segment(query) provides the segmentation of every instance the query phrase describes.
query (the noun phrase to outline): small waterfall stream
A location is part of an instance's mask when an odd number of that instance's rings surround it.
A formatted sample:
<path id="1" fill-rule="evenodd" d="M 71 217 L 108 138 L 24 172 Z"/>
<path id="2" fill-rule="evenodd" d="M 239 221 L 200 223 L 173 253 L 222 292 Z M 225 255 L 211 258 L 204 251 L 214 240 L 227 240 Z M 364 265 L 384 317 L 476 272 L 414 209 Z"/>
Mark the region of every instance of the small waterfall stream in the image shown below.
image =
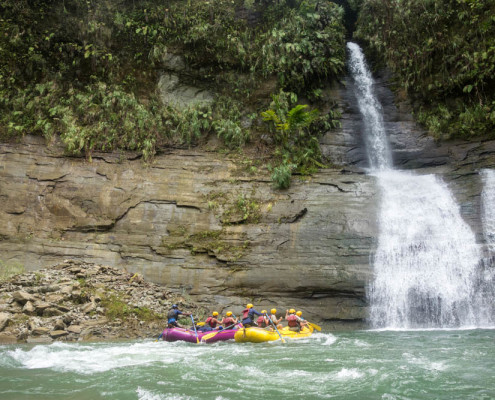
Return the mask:
<path id="1" fill-rule="evenodd" d="M 473 233 L 461 216 L 459 208 L 445 183 L 435 175 L 419 175 L 393 169 L 392 157 L 385 132 L 381 107 L 373 92 L 373 81 L 359 46 L 348 42 L 349 58 L 349 67 L 355 82 L 358 104 L 363 120 L 370 166 L 370 173 L 376 176 L 381 190 L 381 200 L 379 216 L 379 236 L 377 249 L 373 261 L 374 278 L 368 290 L 371 325 L 376 328 L 443 328 L 484 326 L 490 323 L 482 291 L 479 291 L 481 255 Z"/>

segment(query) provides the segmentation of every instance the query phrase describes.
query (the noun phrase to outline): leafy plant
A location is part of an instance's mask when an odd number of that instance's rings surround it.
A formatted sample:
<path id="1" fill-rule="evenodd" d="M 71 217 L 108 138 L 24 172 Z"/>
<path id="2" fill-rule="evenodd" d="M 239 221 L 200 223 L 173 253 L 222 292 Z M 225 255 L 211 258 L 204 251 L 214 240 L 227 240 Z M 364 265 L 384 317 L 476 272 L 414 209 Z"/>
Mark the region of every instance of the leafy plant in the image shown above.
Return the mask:
<path id="1" fill-rule="evenodd" d="M 294 93 L 281 92 L 273 97 L 271 108 L 261 113 L 264 121 L 270 123 L 277 148 L 276 152 L 283 161 L 272 171 L 272 180 L 277 188 L 286 188 L 290 186 L 290 174 L 296 170 L 304 174 L 313 173 L 318 167 L 323 167 L 318 138 L 323 132 L 322 125 L 330 127 L 337 125 L 336 121 L 330 118 L 340 115 L 335 111 L 331 111 L 323 120 L 316 109 L 309 110 L 309 106 L 298 104 L 291 106 L 297 99 Z"/>

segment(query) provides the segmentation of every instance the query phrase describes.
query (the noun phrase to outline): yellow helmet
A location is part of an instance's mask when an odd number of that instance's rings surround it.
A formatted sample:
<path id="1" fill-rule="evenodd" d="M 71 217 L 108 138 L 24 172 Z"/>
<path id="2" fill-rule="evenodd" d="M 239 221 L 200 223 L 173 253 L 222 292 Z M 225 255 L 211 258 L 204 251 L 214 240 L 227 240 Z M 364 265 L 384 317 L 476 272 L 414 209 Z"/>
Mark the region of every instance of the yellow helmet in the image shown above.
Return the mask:
<path id="1" fill-rule="evenodd" d="M 232 315 L 232 312 L 231 311 L 227 311 L 226 314 L 227 318 L 228 317 Z"/>
<path id="2" fill-rule="evenodd" d="M 302 315 L 302 311 L 298 311 L 297 310 L 296 315 L 300 317 Z"/>
<path id="3" fill-rule="evenodd" d="M 290 315 L 291 314 L 292 314 L 296 312 L 296 310 L 292 308 L 289 310 Z"/>
<path id="4" fill-rule="evenodd" d="M 249 308 L 253 308 L 253 304 L 247 304 L 246 308 L 251 309 Z"/>
<path id="5" fill-rule="evenodd" d="M 216 311 L 215 311 L 212 313 L 213 314 L 211 315 L 215 317 L 219 315 L 220 314 Z"/>
<path id="6" fill-rule="evenodd" d="M 271 310 L 271 314 L 276 314 L 277 310 L 274 308 L 272 309 Z"/>
<path id="7" fill-rule="evenodd" d="M 262 310 L 261 312 L 262 314 L 266 314 L 268 312 L 266 310 Z"/>

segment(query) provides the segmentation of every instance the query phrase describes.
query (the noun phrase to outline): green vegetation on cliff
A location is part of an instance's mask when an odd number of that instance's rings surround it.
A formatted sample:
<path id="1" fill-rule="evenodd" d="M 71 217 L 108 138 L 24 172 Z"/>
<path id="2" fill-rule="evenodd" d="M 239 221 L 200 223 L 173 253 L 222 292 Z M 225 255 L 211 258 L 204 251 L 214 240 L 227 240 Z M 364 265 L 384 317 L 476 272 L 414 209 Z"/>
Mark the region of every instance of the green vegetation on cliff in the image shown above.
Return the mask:
<path id="1" fill-rule="evenodd" d="M 311 0 L 285 0 L 257 3 L 247 0 L 184 1 L 164 0 L 133 1 L 127 0 L 70 0 L 58 1 L 36 0 L 0 0 L 0 138 L 9 139 L 28 134 L 39 134 L 50 140 L 60 137 L 69 154 L 83 154 L 90 160 L 92 152 L 120 149 L 140 151 L 145 159 L 151 158 L 160 147 L 202 144 L 209 135 L 217 135 L 228 149 L 242 148 L 249 140 L 258 142 L 268 128 L 261 120 L 260 113 L 268 108 L 272 94 L 277 96 L 280 90 L 306 97 L 318 106 L 322 87 L 342 73 L 345 64 L 343 10 L 334 3 Z M 185 62 L 184 71 L 189 80 L 213 88 L 214 102 L 178 106 L 174 103 L 164 103 L 157 90 L 157 83 L 167 66 L 167 57 L 179 55 Z M 307 145 L 296 138 L 281 149 L 277 140 L 268 140 L 267 145 L 272 148 L 275 163 L 290 163 L 304 172 L 321 161 L 321 154 L 310 146 L 312 161 L 307 165 L 303 156 Z M 310 133 L 315 137 L 322 133 L 319 128 L 335 125 L 339 115 L 326 106 Z"/>
<path id="2" fill-rule="evenodd" d="M 383 59 L 395 74 L 398 86 L 404 90 L 413 101 L 419 119 L 437 138 L 495 136 L 495 0 L 362 0 L 356 36 L 368 42 L 377 59 Z"/>

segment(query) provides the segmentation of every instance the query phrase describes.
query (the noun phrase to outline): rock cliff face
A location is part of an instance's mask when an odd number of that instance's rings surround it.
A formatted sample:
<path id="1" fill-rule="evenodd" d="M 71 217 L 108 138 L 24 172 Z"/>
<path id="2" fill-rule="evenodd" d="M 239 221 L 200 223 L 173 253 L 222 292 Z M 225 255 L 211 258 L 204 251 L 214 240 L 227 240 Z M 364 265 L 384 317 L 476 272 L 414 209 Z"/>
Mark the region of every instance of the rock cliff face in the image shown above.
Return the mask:
<path id="1" fill-rule="evenodd" d="M 55 147 L 48 148 L 31 137 L 22 144 L 0 146 L 1 225 L 0 258 L 6 263 L 20 262 L 31 271 L 69 258 L 124 268 L 131 272 L 140 272 L 149 280 L 188 294 L 201 303 L 214 305 L 219 308 L 234 307 L 234 312 L 240 312 L 240 305 L 251 300 L 259 307 L 275 305 L 284 310 L 289 306 L 301 308 L 329 320 L 360 321 L 365 317 L 364 287 L 369 275 L 369 255 L 376 235 L 374 179 L 361 173 L 345 173 L 338 170 L 325 170 L 306 181 L 295 178 L 291 189 L 284 191 L 273 190 L 267 173 L 251 175 L 241 159 L 229 158 L 217 153 L 188 151 L 184 150 L 158 156 L 152 165 L 145 165 L 139 160 L 123 159 L 115 155 L 100 155 L 90 163 L 84 160 L 64 157 Z"/>
<path id="2" fill-rule="evenodd" d="M 196 301 L 223 310 L 230 308 L 238 314 L 244 302 L 254 302 L 257 308 L 275 306 L 282 310 L 291 307 L 301 308 L 309 318 L 360 325 L 367 316 L 365 289 L 372 273 L 370 265 L 378 233 L 376 219 L 379 196 L 374 177 L 364 173 L 367 162 L 360 135 L 360 118 L 352 93 L 352 82 L 333 91 L 343 111 L 343 128 L 327 134 L 322 141 L 324 154 L 344 167 L 323 170 L 306 181 L 294 176 L 291 188 L 285 191 L 273 190 L 262 159 L 256 166 L 248 160 L 211 151 L 177 150 L 158 155 L 150 166 L 125 154 L 99 154 L 90 162 L 83 159 L 65 157 L 57 146 L 47 147 L 37 139 L 28 137 L 21 144 L 1 144 L 0 149 L 0 258 L 5 263 L 22 263 L 29 271 L 56 264 L 69 258 L 122 268 L 143 274 L 145 278 L 192 297 Z M 463 215 L 473 228 L 482 244 L 479 196 L 483 186 L 478 171 L 494 165 L 495 142 L 490 141 L 436 144 L 415 126 L 406 104 L 396 104 L 383 79 L 378 89 L 393 147 L 395 164 L 401 168 L 414 168 L 419 173 L 440 173 L 449 184 L 459 202 Z"/>

